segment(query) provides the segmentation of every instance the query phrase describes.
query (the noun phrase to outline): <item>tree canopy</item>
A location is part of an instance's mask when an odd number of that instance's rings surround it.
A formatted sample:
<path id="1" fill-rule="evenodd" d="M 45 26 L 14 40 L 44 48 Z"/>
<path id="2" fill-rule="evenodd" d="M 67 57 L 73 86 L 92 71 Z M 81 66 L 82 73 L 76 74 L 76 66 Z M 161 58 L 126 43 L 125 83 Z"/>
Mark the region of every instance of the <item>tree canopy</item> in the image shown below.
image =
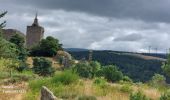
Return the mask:
<path id="1" fill-rule="evenodd" d="M 59 44 L 59 40 L 50 36 L 49 35 L 46 39 L 42 39 L 39 44 L 31 49 L 31 55 L 34 56 L 55 56 L 58 50 L 62 49 L 61 44 Z"/>

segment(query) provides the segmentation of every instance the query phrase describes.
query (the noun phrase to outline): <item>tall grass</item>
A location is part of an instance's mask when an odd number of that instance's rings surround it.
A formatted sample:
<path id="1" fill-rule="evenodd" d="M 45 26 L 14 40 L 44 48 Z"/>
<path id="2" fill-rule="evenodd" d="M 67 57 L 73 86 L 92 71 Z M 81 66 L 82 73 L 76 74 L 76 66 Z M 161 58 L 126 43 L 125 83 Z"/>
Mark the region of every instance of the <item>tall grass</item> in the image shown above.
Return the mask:
<path id="1" fill-rule="evenodd" d="M 26 96 L 26 98 L 36 98 L 41 94 L 36 94 L 39 93 L 40 93 L 40 91 L 43 85 L 44 86 L 45 86 L 49 88 L 57 97 L 69 99 L 67 98 L 74 98 L 79 95 L 79 90 L 81 90 L 80 87 L 81 87 L 78 83 L 79 78 L 77 74 L 76 74 L 71 71 L 62 71 L 64 72 L 60 72 L 56 73 L 53 77 L 43 78 L 41 78 L 37 80 L 33 80 L 29 82 L 29 86 L 30 88 L 29 92 Z"/>

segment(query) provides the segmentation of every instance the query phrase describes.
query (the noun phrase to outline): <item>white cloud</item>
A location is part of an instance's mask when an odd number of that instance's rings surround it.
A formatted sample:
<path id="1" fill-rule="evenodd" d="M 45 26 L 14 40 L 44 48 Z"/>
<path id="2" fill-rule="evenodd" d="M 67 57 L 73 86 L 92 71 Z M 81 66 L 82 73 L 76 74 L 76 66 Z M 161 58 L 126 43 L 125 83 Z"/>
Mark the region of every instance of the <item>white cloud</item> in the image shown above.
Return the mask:
<path id="1" fill-rule="evenodd" d="M 166 48 L 169 48 L 170 44 L 169 42 L 170 34 L 169 36 L 170 31 L 169 26 L 170 28 L 170 24 L 166 23 L 146 22 L 141 20 L 129 19 L 121 19 L 112 17 L 102 17 L 85 13 L 81 12 L 77 12 L 61 10 L 56 10 L 48 11 L 48 13 L 44 14 L 42 9 L 38 12 L 40 13 L 38 18 L 39 18 L 40 25 L 42 25 L 45 29 L 45 36 L 49 36 L 49 35 L 53 36 L 57 38 L 63 43 L 64 47 L 81 48 L 99 49 L 112 50 L 131 51 L 135 51 L 133 52 L 140 51 L 147 51 L 148 47 L 148 46 L 152 46 L 153 49 L 158 47 L 159 51 L 165 51 Z M 26 26 L 32 24 L 34 17 L 34 13 L 28 12 L 29 13 L 25 12 L 26 13 L 7 13 L 9 14 L 5 17 L 7 20 L 7 28 L 15 28 L 25 33 L 26 31 Z M 135 33 L 136 35 L 140 35 L 142 39 L 136 40 L 133 38 L 134 41 L 113 41 L 115 38 L 129 36 L 127 35 L 132 34 Z"/>

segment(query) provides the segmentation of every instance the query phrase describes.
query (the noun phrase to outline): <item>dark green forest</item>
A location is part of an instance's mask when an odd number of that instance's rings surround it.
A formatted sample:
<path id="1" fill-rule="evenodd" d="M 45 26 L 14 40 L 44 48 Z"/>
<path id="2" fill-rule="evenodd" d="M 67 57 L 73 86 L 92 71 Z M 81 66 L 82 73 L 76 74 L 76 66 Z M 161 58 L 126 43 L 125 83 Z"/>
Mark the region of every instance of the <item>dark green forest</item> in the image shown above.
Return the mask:
<path id="1" fill-rule="evenodd" d="M 147 60 L 136 56 L 130 55 L 125 54 L 125 52 L 109 51 L 93 51 L 93 60 L 96 61 L 100 62 L 103 65 L 110 65 L 114 64 L 115 65 L 126 75 L 133 79 L 134 81 L 139 82 L 139 81 L 146 82 L 150 80 L 152 76 L 156 73 L 163 74 L 163 72 L 161 68 L 163 61 L 157 60 Z M 69 52 L 74 58 L 79 60 L 88 59 L 89 52 L 87 51 L 69 51 Z M 161 54 L 142 54 L 145 55 L 155 56 L 157 57 L 166 58 L 165 55 Z M 167 77 L 167 81 L 169 80 Z"/>

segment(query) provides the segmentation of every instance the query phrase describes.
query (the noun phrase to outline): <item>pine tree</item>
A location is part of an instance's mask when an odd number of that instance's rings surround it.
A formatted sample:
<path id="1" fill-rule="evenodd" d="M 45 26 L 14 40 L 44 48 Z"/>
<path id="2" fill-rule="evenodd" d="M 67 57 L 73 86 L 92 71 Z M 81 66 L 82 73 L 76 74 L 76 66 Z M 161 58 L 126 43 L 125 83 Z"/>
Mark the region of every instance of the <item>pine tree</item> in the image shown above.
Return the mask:
<path id="1" fill-rule="evenodd" d="M 168 54 L 168 58 L 166 62 L 163 64 L 162 68 L 163 70 L 167 75 L 168 76 L 170 77 L 170 54 Z"/>
<path id="2" fill-rule="evenodd" d="M 4 22 L 0 23 L 0 28 L 1 30 L 4 26 L 5 28 L 6 21 L 2 21 Z M 0 18 L 4 17 L 6 15 L 7 11 L 4 11 L 6 12 L 3 12 L 0 14 Z"/>

